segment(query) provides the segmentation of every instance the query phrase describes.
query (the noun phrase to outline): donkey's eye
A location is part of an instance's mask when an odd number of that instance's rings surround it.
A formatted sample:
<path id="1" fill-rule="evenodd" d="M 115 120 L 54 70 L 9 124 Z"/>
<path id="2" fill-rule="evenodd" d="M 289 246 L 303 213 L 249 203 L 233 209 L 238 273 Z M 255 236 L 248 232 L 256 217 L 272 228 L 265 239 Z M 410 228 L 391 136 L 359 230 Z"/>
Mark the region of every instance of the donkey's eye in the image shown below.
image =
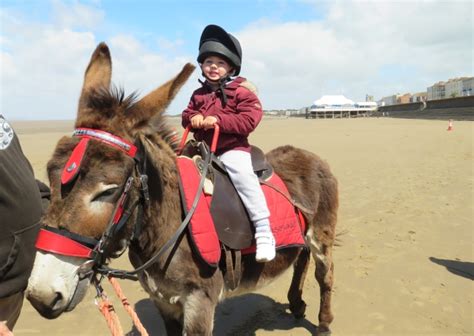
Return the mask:
<path id="1" fill-rule="evenodd" d="M 119 188 L 118 186 L 111 186 L 111 187 L 98 193 L 92 198 L 92 202 L 108 202 L 112 203 L 116 201 Z"/>

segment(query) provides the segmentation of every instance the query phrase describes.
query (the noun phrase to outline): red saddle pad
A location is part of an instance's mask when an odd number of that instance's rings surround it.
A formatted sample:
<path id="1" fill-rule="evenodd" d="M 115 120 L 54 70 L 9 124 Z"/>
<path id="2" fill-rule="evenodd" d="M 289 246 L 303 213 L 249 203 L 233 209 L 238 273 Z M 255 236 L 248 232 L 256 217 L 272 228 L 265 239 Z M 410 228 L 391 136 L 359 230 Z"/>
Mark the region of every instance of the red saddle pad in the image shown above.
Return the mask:
<path id="1" fill-rule="evenodd" d="M 181 156 L 177 158 L 177 163 L 182 185 L 186 210 L 189 210 L 193 202 L 197 192 L 201 193 L 197 206 L 189 225 L 189 229 L 194 246 L 196 251 L 203 261 L 209 265 L 215 267 L 218 265 L 221 255 L 221 249 L 218 237 L 210 211 L 210 201 L 209 196 L 205 195 L 202 190 L 197 190 L 199 185 L 200 175 L 193 160 L 188 157 Z M 277 249 L 282 248 L 296 246 L 304 246 L 305 221 L 301 213 L 281 192 L 288 194 L 287 188 L 284 183 L 278 175 L 274 173 L 267 182 L 271 185 L 276 187 L 280 192 L 269 186 L 265 185 L 261 185 L 263 191 L 265 196 L 270 213 L 270 222 L 272 231 L 275 237 Z M 241 251 L 245 254 L 255 253 L 255 244 Z"/>

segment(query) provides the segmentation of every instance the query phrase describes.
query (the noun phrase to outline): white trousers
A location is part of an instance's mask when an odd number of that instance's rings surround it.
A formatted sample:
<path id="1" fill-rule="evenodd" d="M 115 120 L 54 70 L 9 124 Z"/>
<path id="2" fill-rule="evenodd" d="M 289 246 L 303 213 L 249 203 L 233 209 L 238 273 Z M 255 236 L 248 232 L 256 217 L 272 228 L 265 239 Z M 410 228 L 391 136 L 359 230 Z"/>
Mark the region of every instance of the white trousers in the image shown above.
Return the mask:
<path id="1" fill-rule="evenodd" d="M 231 179 L 249 214 L 251 220 L 255 223 L 262 220 L 268 219 L 270 215 L 267 205 L 265 197 L 259 183 L 258 179 L 253 170 L 250 153 L 239 150 L 229 150 L 218 157 L 224 164 Z"/>

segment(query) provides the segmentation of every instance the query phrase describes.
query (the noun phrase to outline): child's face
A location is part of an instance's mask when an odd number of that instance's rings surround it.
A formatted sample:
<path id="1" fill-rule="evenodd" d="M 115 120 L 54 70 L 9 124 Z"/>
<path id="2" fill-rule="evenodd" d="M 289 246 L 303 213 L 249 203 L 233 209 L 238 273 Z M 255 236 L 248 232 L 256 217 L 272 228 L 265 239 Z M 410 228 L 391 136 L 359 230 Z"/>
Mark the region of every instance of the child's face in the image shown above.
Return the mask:
<path id="1" fill-rule="evenodd" d="M 228 75 L 232 70 L 232 66 L 224 59 L 217 56 L 208 56 L 201 65 L 201 69 L 206 78 L 211 81 L 216 82 Z"/>

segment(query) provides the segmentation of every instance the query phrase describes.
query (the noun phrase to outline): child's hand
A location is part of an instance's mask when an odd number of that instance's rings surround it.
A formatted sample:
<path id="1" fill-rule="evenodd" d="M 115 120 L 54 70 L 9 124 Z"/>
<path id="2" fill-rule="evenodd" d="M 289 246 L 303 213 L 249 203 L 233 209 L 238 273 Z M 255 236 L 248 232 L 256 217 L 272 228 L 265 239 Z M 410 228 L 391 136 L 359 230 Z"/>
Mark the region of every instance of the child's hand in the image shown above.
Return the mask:
<path id="1" fill-rule="evenodd" d="M 190 120 L 192 128 L 197 129 L 199 129 L 203 127 L 203 119 L 204 121 L 203 115 L 199 114 L 198 114 L 194 116 L 190 119 Z"/>
<path id="2" fill-rule="evenodd" d="M 207 116 L 203 121 L 202 126 L 205 130 L 214 128 L 214 125 L 217 123 L 218 119 L 216 117 L 212 116 Z"/>

